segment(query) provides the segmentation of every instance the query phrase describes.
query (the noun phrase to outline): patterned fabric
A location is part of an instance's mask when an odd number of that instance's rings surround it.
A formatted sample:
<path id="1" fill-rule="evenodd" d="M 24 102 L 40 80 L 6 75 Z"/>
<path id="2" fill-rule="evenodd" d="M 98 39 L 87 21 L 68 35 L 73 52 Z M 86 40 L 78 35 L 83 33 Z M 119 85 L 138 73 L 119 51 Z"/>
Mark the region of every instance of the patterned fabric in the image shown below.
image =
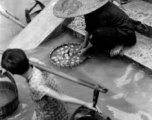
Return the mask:
<path id="1" fill-rule="evenodd" d="M 85 28 L 86 28 L 85 20 L 84 16 L 78 16 L 80 17 L 75 17 L 73 21 L 68 25 L 69 28 L 75 31 L 84 35 L 86 34 Z"/>
<path id="2" fill-rule="evenodd" d="M 33 67 L 33 70 L 30 78 L 28 84 L 30 89 L 30 93 L 31 97 L 34 102 L 37 119 L 38 120 L 68 120 L 68 118 L 67 107 L 65 103 L 53 98 L 46 96 L 46 93 L 50 90 L 48 89 L 52 89 L 60 93 L 64 93 L 63 92 L 58 82 L 53 75 L 46 72 L 40 70 L 35 67 Z M 42 63 L 38 61 L 33 60 L 31 61 L 37 62 L 42 64 Z"/>

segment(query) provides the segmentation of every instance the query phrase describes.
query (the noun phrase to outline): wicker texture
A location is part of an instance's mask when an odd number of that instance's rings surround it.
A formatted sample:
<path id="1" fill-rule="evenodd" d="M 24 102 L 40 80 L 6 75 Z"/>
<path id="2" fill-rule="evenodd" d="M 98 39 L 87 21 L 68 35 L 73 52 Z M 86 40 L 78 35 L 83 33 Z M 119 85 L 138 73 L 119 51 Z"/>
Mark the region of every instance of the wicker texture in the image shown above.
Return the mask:
<path id="1" fill-rule="evenodd" d="M 59 0 L 56 4 L 53 9 L 54 15 L 58 17 L 65 18 L 75 17 L 87 14 L 94 11 L 99 8 L 106 4 L 109 1 L 107 0 Z"/>
<path id="2" fill-rule="evenodd" d="M 74 67 L 79 65 L 85 61 L 88 57 L 89 56 L 79 56 L 80 60 L 79 58 L 79 61 L 75 61 L 74 64 L 69 64 L 71 63 L 65 64 L 61 64 L 60 62 L 58 63 L 56 62 L 51 58 L 58 56 L 56 53 L 59 49 L 64 48 L 66 46 L 72 46 L 70 45 L 75 46 L 76 46 L 76 47 L 80 45 L 81 44 L 76 42 L 72 42 L 70 43 L 65 43 L 54 48 L 50 53 L 49 58 L 51 63 L 59 67 Z M 72 59 L 68 60 L 71 61 L 71 60 Z M 55 56 L 54 55 L 55 53 Z"/>

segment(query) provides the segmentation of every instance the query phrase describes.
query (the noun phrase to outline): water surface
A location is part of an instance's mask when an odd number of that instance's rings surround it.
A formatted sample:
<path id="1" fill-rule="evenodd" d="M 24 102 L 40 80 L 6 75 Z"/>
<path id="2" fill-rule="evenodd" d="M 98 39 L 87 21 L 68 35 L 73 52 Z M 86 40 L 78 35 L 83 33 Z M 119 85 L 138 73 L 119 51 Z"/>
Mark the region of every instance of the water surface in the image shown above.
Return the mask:
<path id="1" fill-rule="evenodd" d="M 84 79 L 88 81 L 93 81 L 94 83 L 98 83 L 103 86 L 109 89 L 108 94 L 100 94 L 100 99 L 99 97 L 98 105 L 103 112 L 105 114 L 109 116 L 114 120 L 152 120 L 152 87 L 151 76 L 150 76 L 142 70 L 138 68 L 132 64 L 121 60 L 116 58 L 110 58 L 107 54 L 101 53 L 103 54 L 96 55 L 86 61 L 86 62 L 79 66 L 74 68 L 59 68 L 51 64 L 49 60 L 49 55 L 50 51 L 52 51 L 54 47 L 65 42 L 77 41 L 82 42 L 79 40 L 66 33 L 57 39 L 55 39 L 44 45 L 43 45 L 32 51 L 27 52 L 29 57 L 33 57 L 37 58 L 42 61 L 46 64 L 53 69 L 63 72 L 78 78 Z M 30 120 L 33 113 L 34 107 L 32 103 L 27 85 L 25 81 L 26 80 L 19 76 L 14 76 L 18 87 L 19 92 L 20 104 L 16 112 L 11 116 L 6 119 L 11 120 Z M 0 15 L 0 49 L 4 50 L 13 37 L 19 33 L 22 29 L 7 19 Z M 73 96 L 86 101 L 91 102 L 92 100 L 92 91 L 88 88 L 84 87 L 68 81 L 59 77 L 57 77 L 61 83 L 64 90 L 66 94 Z M 24 14 L 24 9 L 30 7 L 34 4 L 34 0 L 14 0 L 8 1 L 4 0 L 0 0 L 0 4 L 4 6 L 20 19 L 21 22 L 25 23 Z M 71 113 L 75 110 L 77 106 L 69 105 L 69 112 Z M 46 5 L 48 2 L 47 0 L 43 0 Z"/>

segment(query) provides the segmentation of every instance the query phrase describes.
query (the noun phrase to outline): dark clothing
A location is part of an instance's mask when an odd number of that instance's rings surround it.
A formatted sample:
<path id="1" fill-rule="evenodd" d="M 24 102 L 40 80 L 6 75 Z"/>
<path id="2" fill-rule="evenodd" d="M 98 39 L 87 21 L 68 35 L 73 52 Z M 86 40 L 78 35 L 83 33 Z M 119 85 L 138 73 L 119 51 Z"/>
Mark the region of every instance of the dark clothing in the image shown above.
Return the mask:
<path id="1" fill-rule="evenodd" d="M 132 21 L 127 14 L 111 2 L 109 2 L 103 6 L 95 11 L 86 15 L 85 16 L 86 27 L 86 31 L 90 33 L 93 36 L 91 40 L 89 41 L 94 45 L 96 45 L 104 48 L 105 49 L 111 49 L 116 46 L 118 45 L 131 46 L 135 44 L 136 42 L 136 38 L 134 28 L 132 24 Z M 105 47 L 106 45 L 107 47 L 107 48 Z"/>
<path id="2" fill-rule="evenodd" d="M 140 22 L 141 21 L 133 20 L 132 18 L 132 20 L 134 27 L 135 31 L 136 31 L 141 34 L 150 38 L 152 38 L 152 26 L 147 25 Z"/>
<path id="3" fill-rule="evenodd" d="M 101 27 L 103 28 L 99 28 L 92 33 L 92 37 L 90 41 L 92 45 L 97 47 L 98 48 L 107 51 L 105 50 L 109 50 L 115 47 L 116 45 L 116 40 L 118 40 L 117 38 L 118 34 L 117 29 L 109 27 Z"/>

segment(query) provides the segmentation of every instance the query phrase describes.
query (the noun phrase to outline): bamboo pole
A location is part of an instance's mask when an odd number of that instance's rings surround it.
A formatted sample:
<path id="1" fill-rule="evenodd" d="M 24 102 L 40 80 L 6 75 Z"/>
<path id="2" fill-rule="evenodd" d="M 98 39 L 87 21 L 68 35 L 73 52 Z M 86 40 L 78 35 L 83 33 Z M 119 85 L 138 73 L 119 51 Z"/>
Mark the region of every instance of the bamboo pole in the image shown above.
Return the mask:
<path id="1" fill-rule="evenodd" d="M 71 81 L 84 86 L 92 89 L 95 89 L 96 85 L 96 84 L 89 82 L 85 80 L 79 79 L 66 74 L 65 73 L 53 70 L 48 67 L 41 65 L 32 61 L 30 61 L 30 65 L 31 64 L 40 69 L 48 72 L 55 75 L 66 79 L 67 80 Z M 109 90 L 105 88 L 100 86 L 99 84 L 99 91 L 103 93 L 105 93 Z"/>
<path id="2" fill-rule="evenodd" d="M 0 14 L 12 21 L 18 25 L 23 28 L 25 28 L 25 25 L 20 22 L 21 21 L 17 20 L 18 19 L 14 16 L 3 7 L 0 5 Z"/>

